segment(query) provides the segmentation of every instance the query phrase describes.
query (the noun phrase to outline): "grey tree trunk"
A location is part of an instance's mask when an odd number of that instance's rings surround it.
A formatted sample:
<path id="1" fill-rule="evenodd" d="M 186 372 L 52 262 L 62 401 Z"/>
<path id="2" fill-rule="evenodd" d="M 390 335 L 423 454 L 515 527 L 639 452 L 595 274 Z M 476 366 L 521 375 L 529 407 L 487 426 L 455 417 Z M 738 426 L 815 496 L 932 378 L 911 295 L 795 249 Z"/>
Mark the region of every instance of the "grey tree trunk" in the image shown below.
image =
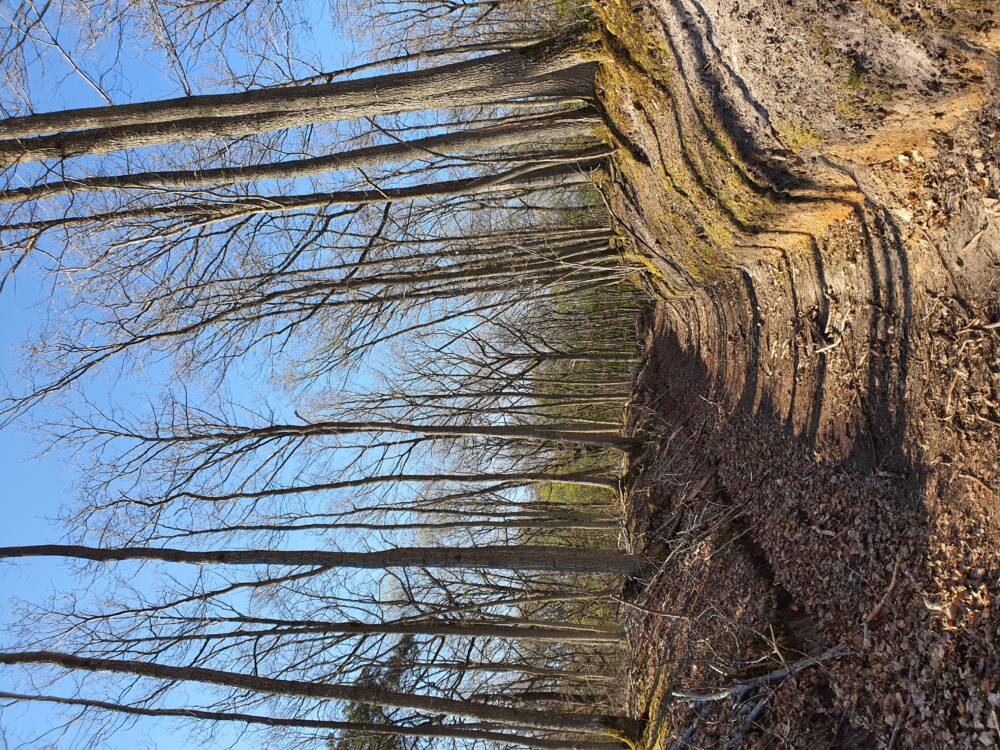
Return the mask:
<path id="1" fill-rule="evenodd" d="M 0 192 L 0 202 L 13 202 L 38 199 L 78 192 L 152 188 L 187 189 L 263 180 L 293 179 L 314 176 L 345 169 L 369 167 L 409 161 L 437 154 L 451 155 L 512 147 L 544 138 L 546 142 L 583 137 L 593 132 L 601 121 L 595 110 L 577 109 L 569 112 L 402 142 L 343 151 L 325 156 L 237 167 L 227 167 L 210 169 L 157 171 L 56 181 Z"/>
<path id="2" fill-rule="evenodd" d="M 586 63 L 593 44 L 578 26 L 557 37 L 524 48 L 422 70 L 326 84 L 269 88 L 244 92 L 195 96 L 130 104 L 75 109 L 0 120 L 0 148 L 0 165 L 52 158 L 60 158 L 212 137 L 235 137 L 328 121 L 359 118 L 431 108 L 442 108 L 533 96 L 548 89 L 544 77 Z"/>
<path id="3" fill-rule="evenodd" d="M 0 664 L 53 664 L 69 670 L 100 671 L 149 677 L 156 679 L 206 683 L 259 693 L 331 700 L 341 700 L 471 718 L 490 723 L 547 730 L 592 733 L 616 737 L 635 736 L 640 729 L 641 723 L 626 717 L 611 715 L 579 714 L 499 707 L 480 703 L 357 686 L 276 679 L 247 674 L 190 666 L 181 667 L 138 661 L 83 657 L 59 652 L 34 651 L 0 653 Z"/>
<path id="4" fill-rule="evenodd" d="M 161 435 L 121 434 L 116 436 L 151 443 L 196 443 L 215 442 L 231 444 L 248 440 L 319 437 L 323 436 L 391 433 L 419 435 L 426 438 L 467 437 L 490 437 L 513 440 L 552 441 L 571 442 L 602 447 L 628 449 L 635 443 L 632 439 L 621 435 L 619 429 L 600 422 L 591 428 L 579 423 L 522 425 L 515 424 L 475 425 L 457 424 L 447 425 L 377 420 L 354 421 L 346 420 L 330 420 L 298 424 L 275 424 L 258 427 L 236 425 L 219 427 L 209 426 L 202 430 L 193 429 L 184 433 Z"/>
<path id="5" fill-rule="evenodd" d="M 265 489 L 254 491 L 243 491 L 211 495 L 188 492 L 171 493 L 166 499 L 187 498 L 203 501 L 217 502 L 328 491 L 388 483 L 429 483 L 448 482 L 480 484 L 485 483 L 568 484 L 617 490 L 618 480 L 599 476 L 588 472 L 561 473 L 536 472 L 494 473 L 462 474 L 439 473 L 417 474 L 386 474 L 343 480 Z"/>
<path id="6" fill-rule="evenodd" d="M 240 722 L 253 725 L 336 731 L 365 735 L 395 735 L 419 737 L 466 739 L 516 745 L 543 750 L 621 750 L 621 743 L 563 739 L 551 739 L 479 729 L 475 724 L 414 727 L 350 722 L 272 717 L 232 712 L 222 712 L 183 708 L 147 708 L 89 699 L 0 692 L 0 700 L 12 700 L 20 702 L 43 702 L 109 711 L 133 716 L 194 719 L 209 721 Z"/>
<path id="7" fill-rule="evenodd" d="M 486 545 L 470 548 L 426 547 L 408 547 L 372 552 L 348 552 L 317 550 L 213 550 L 204 551 L 146 547 L 98 548 L 75 545 L 33 545 L 0 547 L 0 559 L 28 557 L 56 556 L 104 562 L 136 560 L 152 560 L 190 564 L 264 565 L 312 566 L 338 568 L 373 569 L 396 567 L 418 567 L 452 569 L 495 569 L 499 570 L 630 575 L 639 573 L 647 565 L 641 557 L 611 550 L 588 550 L 566 547 L 553 547 L 529 545 L 493 546 Z"/>
<path id="8" fill-rule="evenodd" d="M 250 617 L 221 617 L 212 619 L 217 623 L 236 623 L 247 626 L 259 625 L 267 628 L 198 633 L 194 632 L 182 635 L 153 636 L 135 639 L 123 639 L 127 643 L 153 641 L 216 640 L 223 638 L 232 638 L 326 633 L 368 635 L 395 634 L 411 634 L 447 637 L 491 637 L 522 640 L 593 643 L 617 643 L 625 636 L 620 626 L 583 625 L 570 622 L 546 622 L 532 621 L 501 623 L 485 621 L 433 620 L 392 621 L 379 623 L 355 622 L 332 622 L 313 620 L 286 620 Z"/>
<path id="9" fill-rule="evenodd" d="M 287 196 L 275 195 L 250 196 L 245 198 L 210 201 L 194 201 L 143 208 L 77 215 L 0 225 L 0 231 L 42 230 L 90 225 L 111 226 L 128 221 L 148 221 L 164 219 L 197 220 L 202 224 L 239 218 L 249 215 L 277 213 L 342 205 L 366 205 L 391 203 L 401 201 L 484 194 L 501 190 L 539 190 L 574 184 L 590 183 L 591 179 L 584 168 L 598 166 L 598 161 L 608 155 L 608 149 L 599 148 L 579 153 L 574 163 L 531 169 L 519 168 L 491 176 L 459 179 L 405 187 L 366 190 L 323 192 Z"/>

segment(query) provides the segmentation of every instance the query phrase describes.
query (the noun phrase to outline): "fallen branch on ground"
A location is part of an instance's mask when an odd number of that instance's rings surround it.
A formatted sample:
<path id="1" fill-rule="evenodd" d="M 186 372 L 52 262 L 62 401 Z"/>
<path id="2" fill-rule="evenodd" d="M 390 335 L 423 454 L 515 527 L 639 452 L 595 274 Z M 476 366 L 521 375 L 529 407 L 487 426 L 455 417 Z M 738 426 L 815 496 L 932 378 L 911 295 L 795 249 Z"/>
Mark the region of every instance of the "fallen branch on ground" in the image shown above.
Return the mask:
<path id="1" fill-rule="evenodd" d="M 673 697 L 700 703 L 724 700 L 728 698 L 740 698 L 744 696 L 755 688 L 768 684 L 778 683 L 806 669 L 816 666 L 825 661 L 836 658 L 843 654 L 846 649 L 846 644 L 842 643 L 829 649 L 819 656 L 802 660 L 752 680 L 742 681 L 714 693 L 701 694 L 678 691 L 671 692 Z"/>

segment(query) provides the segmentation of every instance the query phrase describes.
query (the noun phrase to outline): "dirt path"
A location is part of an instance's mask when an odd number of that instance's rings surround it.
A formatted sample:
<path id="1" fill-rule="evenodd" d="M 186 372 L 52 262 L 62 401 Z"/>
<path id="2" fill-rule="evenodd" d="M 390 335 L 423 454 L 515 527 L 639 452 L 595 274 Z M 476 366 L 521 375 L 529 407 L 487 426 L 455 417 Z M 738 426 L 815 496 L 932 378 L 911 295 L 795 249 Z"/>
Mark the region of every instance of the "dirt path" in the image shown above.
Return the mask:
<path id="1" fill-rule="evenodd" d="M 652 1 L 605 5 L 610 54 L 601 76 L 602 98 L 623 148 L 608 199 L 623 231 L 647 266 L 660 304 L 647 327 L 647 352 L 631 414 L 631 430 L 649 438 L 649 447 L 631 461 L 630 538 L 662 567 L 648 587 L 633 592 L 634 707 L 651 718 L 648 747 L 954 748 L 1000 747 L 1000 198 L 1000 108 L 996 101 L 995 33 L 990 23 L 922 27 L 879 3 L 841 3 L 842 13 L 814 16 L 765 0 L 736 4 Z M 777 671 L 842 644 L 845 650 L 779 681 Z M 737 699 L 693 699 L 748 680 L 761 682 Z"/>

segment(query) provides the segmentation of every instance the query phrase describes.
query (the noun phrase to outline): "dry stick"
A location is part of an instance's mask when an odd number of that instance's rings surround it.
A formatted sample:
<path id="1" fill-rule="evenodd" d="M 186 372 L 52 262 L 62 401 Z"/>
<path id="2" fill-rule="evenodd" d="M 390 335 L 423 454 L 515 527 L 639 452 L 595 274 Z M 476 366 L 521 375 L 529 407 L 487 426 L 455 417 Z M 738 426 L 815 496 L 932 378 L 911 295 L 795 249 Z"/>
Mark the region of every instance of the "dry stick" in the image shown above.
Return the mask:
<path id="1" fill-rule="evenodd" d="M 910 705 L 908 701 L 903 711 L 893 727 L 886 750 L 894 750 L 900 731 L 904 725 L 910 711 Z"/>
<path id="2" fill-rule="evenodd" d="M 686 730 L 672 746 L 670 750 L 684 750 L 694 736 L 700 724 L 703 713 L 711 703 L 732 697 L 738 700 L 757 687 L 782 681 L 804 670 L 817 665 L 828 659 L 839 657 L 846 649 L 846 644 L 841 643 L 817 657 L 808 658 L 752 680 L 738 683 L 717 693 L 705 694 L 695 694 L 676 691 L 671 694 L 675 697 L 690 700 L 694 705 L 694 718 Z M 722 750 L 730 750 L 739 744 L 750 727 L 765 709 L 768 697 L 764 697 L 756 703 L 743 721 L 737 733 L 726 744 Z"/>
<path id="3" fill-rule="evenodd" d="M 683 750 L 688 747 L 690 741 L 694 736 L 698 729 L 702 716 L 708 705 L 707 703 L 701 703 L 696 705 L 693 711 L 694 716 L 693 719 L 686 729 L 671 746 L 671 750 Z"/>
<path id="4" fill-rule="evenodd" d="M 727 742 L 720 750 L 731 750 L 739 745 L 743 740 L 746 734 L 765 709 L 770 696 L 764 695 L 753 707 L 744 719 L 736 733 Z M 705 706 L 710 704 L 699 704 Z"/>
<path id="5" fill-rule="evenodd" d="M 872 622 L 880 616 L 892 593 L 896 585 L 902 554 L 898 552 L 894 565 L 890 583 L 884 594 L 878 603 L 869 613 L 863 621 L 866 625 Z"/>
<path id="6" fill-rule="evenodd" d="M 621 597 L 611 596 L 608 598 L 615 603 L 646 614 L 663 618 L 677 620 L 688 620 L 693 619 L 687 615 L 680 615 L 659 610 L 648 608 L 638 604 L 628 601 Z"/>
<path id="7" fill-rule="evenodd" d="M 799 661 L 780 669 L 752 680 L 739 682 L 729 687 L 714 693 L 703 694 L 678 691 L 672 692 L 673 697 L 698 703 L 710 702 L 724 700 L 728 698 L 740 698 L 755 688 L 768 684 L 779 682 L 804 670 L 820 664 L 825 661 L 839 657 L 846 651 L 846 644 L 842 643 L 829 649 L 817 657 L 812 657 Z"/>

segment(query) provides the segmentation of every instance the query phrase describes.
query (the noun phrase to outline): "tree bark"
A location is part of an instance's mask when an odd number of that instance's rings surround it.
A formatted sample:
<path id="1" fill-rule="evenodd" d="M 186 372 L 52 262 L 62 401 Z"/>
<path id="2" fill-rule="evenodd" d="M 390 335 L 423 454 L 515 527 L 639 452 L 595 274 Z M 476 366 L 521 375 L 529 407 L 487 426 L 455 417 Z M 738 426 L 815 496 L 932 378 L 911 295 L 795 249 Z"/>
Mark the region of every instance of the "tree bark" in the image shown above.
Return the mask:
<path id="1" fill-rule="evenodd" d="M 0 149 L 0 163 L 5 164 L 106 152 L 128 147 L 150 146 L 209 137 L 235 137 L 333 120 L 352 119 L 424 109 L 471 105 L 506 98 L 520 98 L 534 95 L 545 86 L 545 77 L 586 63 L 593 44 L 579 26 L 558 36 L 524 48 L 427 69 L 319 85 L 277 87 L 236 93 L 204 95 L 120 105 L 74 109 L 0 120 Z"/>
<path id="2" fill-rule="evenodd" d="M 592 681 L 602 683 L 613 681 L 617 679 L 613 675 L 571 671 L 563 669 L 526 664 L 512 663 L 447 662 L 435 661 L 437 662 L 416 662 L 411 665 L 417 667 L 452 669 L 474 672 L 511 673 L 519 673 L 539 677 L 548 677 L 566 680 L 588 682 Z"/>
<path id="3" fill-rule="evenodd" d="M 121 175 L 101 176 L 56 181 L 0 192 L 0 202 L 5 203 L 53 197 L 78 192 L 152 188 L 187 189 L 255 181 L 305 178 L 345 169 L 377 166 L 425 158 L 429 155 L 451 155 L 512 147 L 544 138 L 546 142 L 585 137 L 602 121 L 594 110 L 584 108 L 562 113 L 408 141 L 349 150 L 324 156 L 245 166 L 195 170 L 153 171 Z"/>
<path id="4" fill-rule="evenodd" d="M 575 741 L 571 739 L 550 739 L 478 729 L 473 725 L 446 725 L 417 727 L 350 722 L 272 717 L 232 712 L 222 712 L 183 708 L 149 708 L 88 699 L 0 692 L 0 700 L 11 700 L 25 702 L 43 702 L 88 708 L 144 717 L 179 718 L 213 721 L 227 721 L 275 727 L 337 731 L 365 734 L 465 739 L 519 745 L 540 750 L 621 750 L 621 744 L 612 742 Z"/>
<path id="5" fill-rule="evenodd" d="M 588 472 L 580 472 L 564 474 L 541 472 L 520 472 L 502 473 L 460 474 L 437 473 L 419 474 L 395 474 L 375 475 L 361 478 L 284 487 L 278 487 L 253 491 L 243 491 L 211 495 L 188 492 L 174 492 L 165 499 L 185 498 L 210 502 L 224 502 L 240 499 L 250 499 L 346 489 L 385 483 L 433 483 L 448 482 L 482 484 L 498 483 L 551 484 L 569 484 L 618 490 L 618 480 L 598 476 Z"/>
<path id="6" fill-rule="evenodd" d="M 620 430 L 601 423 L 591 429 L 585 429 L 583 425 L 574 423 L 525 425 L 512 424 L 482 425 L 455 424 L 451 425 L 425 424 L 387 420 L 350 421 L 346 420 L 331 420 L 300 424 L 275 424 L 258 427 L 236 425 L 230 426 L 206 426 L 203 431 L 193 430 L 185 433 L 144 435 L 132 433 L 118 433 L 106 430 L 100 432 L 111 437 L 122 437 L 150 443 L 190 443 L 216 441 L 229 444 L 248 440 L 315 437 L 389 433 L 418 435 L 426 438 L 451 437 L 489 437 L 512 440 L 519 439 L 578 443 L 610 448 L 628 449 L 634 445 L 634 439 L 620 435 Z"/>
<path id="7" fill-rule="evenodd" d="M 577 161 L 552 167 L 545 166 L 535 169 L 518 168 L 495 175 L 451 180 L 394 188 L 348 191 L 321 192 L 289 196 L 265 195 L 226 200 L 189 202 L 14 223 L 0 226 L 0 231 L 35 231 L 97 224 L 104 228 L 130 221 L 148 221 L 164 219 L 192 219 L 201 222 L 224 221 L 255 214 L 283 213 L 298 210 L 324 208 L 336 205 L 366 205 L 391 203 L 400 201 L 484 194 L 501 190 L 538 190 L 573 184 L 589 183 L 591 178 L 584 169 L 596 167 L 610 152 L 606 147 L 579 152 Z"/>
<path id="8" fill-rule="evenodd" d="M 102 671 L 148 677 L 163 680 L 197 682 L 260 693 L 330 700 L 340 700 L 408 709 L 431 713 L 467 717 L 491 723 L 548 730 L 592 733 L 614 736 L 635 736 L 641 723 L 623 716 L 582 714 L 507 708 L 466 701 L 358 686 L 278 679 L 192 666 L 181 667 L 138 661 L 83 657 L 59 652 L 33 651 L 29 652 L 0 652 L 0 664 L 53 664 L 69 670 Z"/>
<path id="9" fill-rule="evenodd" d="M 212 550 L 204 551 L 146 547 L 98 548 L 75 545 L 32 545 L 24 546 L 0 547 L 0 559 L 27 557 L 58 556 L 102 562 L 137 560 L 152 560 L 190 564 L 264 565 L 312 566 L 338 568 L 373 569 L 396 567 L 419 567 L 453 569 L 495 569 L 499 570 L 630 575 L 639 573 L 647 565 L 641 557 L 616 551 L 528 545 L 500 546 L 485 545 L 471 548 L 409 547 L 370 552 L 351 552 L 316 550 Z"/>
<path id="10" fill-rule="evenodd" d="M 478 52 L 494 52 L 526 47 L 545 41 L 545 37 L 534 37 L 513 38 L 477 43 L 472 43 L 443 48 L 434 48 L 364 63 L 295 80 L 285 85 L 309 85 L 329 83 L 336 79 L 368 70 L 413 62 L 445 56 Z"/>
<path id="11" fill-rule="evenodd" d="M 423 106 L 437 106 L 436 97 L 444 94 L 506 84 L 546 75 L 582 63 L 593 46 L 582 26 L 576 26 L 559 35 L 528 46 L 497 54 L 411 72 L 396 73 L 328 84 L 267 88 L 235 93 L 202 95 L 118 105 L 72 109 L 0 120 L 0 138 L 24 138 L 54 132 L 169 122 L 194 118 L 234 118 L 274 112 L 344 112 L 347 117 L 354 118 L 398 111 L 384 108 L 393 105 L 394 100 L 419 102 Z M 359 113 L 356 109 L 372 107 Z"/>
<path id="12" fill-rule="evenodd" d="M 153 641 L 216 640 L 220 638 L 234 638 L 323 633 L 357 635 L 409 634 L 448 637 L 452 636 L 583 643 L 617 643 L 625 636 L 620 626 L 585 625 L 568 622 L 544 622 L 532 621 L 501 623 L 485 621 L 433 620 L 392 621 L 379 623 L 355 622 L 330 622 L 315 620 L 286 620 L 252 617 L 216 617 L 212 622 L 270 626 L 267 630 L 241 630 L 156 636 L 133 639 L 123 639 L 125 643 Z"/>
<path id="13" fill-rule="evenodd" d="M 393 523 L 336 522 L 238 524 L 182 531 L 160 537 L 173 539 L 223 533 L 264 531 L 285 533 L 289 532 L 345 529 L 379 531 L 464 529 L 503 528 L 519 529 L 608 530 L 619 528 L 621 523 L 615 519 L 580 513 L 552 512 L 544 516 L 540 512 L 527 518 L 517 517 L 506 517 L 500 512 L 492 515 L 501 517 L 489 519 L 470 518 L 466 520 Z M 457 511 L 449 511 L 447 515 L 467 515 Z M 427 510 L 428 515 L 439 515 L 439 511 Z"/>

